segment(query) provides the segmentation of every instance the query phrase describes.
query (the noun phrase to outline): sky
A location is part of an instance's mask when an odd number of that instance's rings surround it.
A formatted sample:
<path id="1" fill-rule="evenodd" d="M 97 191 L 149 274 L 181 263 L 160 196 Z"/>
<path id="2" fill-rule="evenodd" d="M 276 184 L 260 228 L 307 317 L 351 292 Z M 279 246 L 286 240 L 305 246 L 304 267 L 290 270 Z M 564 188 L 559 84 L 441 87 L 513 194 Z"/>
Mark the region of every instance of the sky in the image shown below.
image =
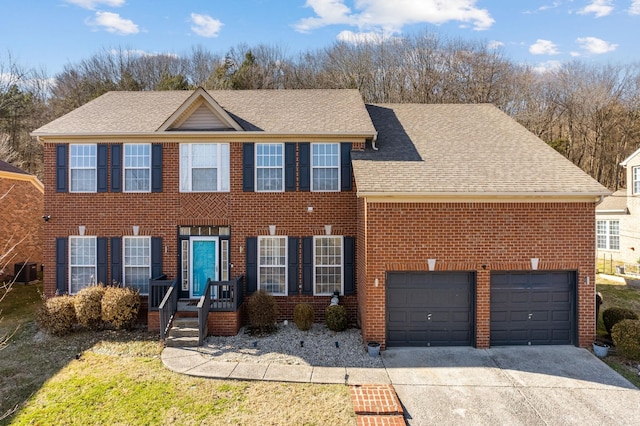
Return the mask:
<path id="1" fill-rule="evenodd" d="M 195 45 L 221 55 L 242 43 L 253 46 L 261 43 L 280 47 L 290 54 L 327 47 L 338 41 L 356 43 L 366 40 L 409 35 L 430 30 L 443 37 L 482 42 L 501 49 L 508 59 L 544 70 L 575 59 L 615 64 L 640 63 L 640 0 L 4 0 L 0 11 L 0 61 L 8 55 L 22 66 L 43 69 L 51 76 L 62 71 L 65 65 L 76 63 L 106 49 L 125 49 L 143 55 L 166 54 L 188 54 Z"/>

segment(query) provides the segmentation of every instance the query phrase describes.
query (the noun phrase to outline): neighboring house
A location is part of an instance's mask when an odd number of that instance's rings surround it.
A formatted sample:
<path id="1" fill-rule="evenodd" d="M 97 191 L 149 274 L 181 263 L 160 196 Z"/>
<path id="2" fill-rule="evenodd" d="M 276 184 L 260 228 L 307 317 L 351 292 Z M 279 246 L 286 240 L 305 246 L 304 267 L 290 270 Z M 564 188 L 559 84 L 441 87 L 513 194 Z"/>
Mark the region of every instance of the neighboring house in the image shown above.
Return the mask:
<path id="1" fill-rule="evenodd" d="M 262 287 L 276 296 L 282 319 L 291 319 L 294 305 L 303 301 L 316 306 L 316 319 L 321 319 L 335 290 L 353 322 L 359 322 L 365 341 L 377 340 L 384 346 L 551 344 L 589 345 L 595 334 L 594 276 L 595 206 L 609 191 L 492 105 L 364 105 L 357 90 L 208 91 L 199 89 L 192 92 L 110 92 L 33 132 L 44 143 L 47 213 L 45 256 L 46 272 L 45 293 L 74 292 L 93 282 L 121 282 L 149 296 L 149 328 L 159 328 L 157 307 L 169 283 L 175 283 L 178 296 L 186 301 L 205 294 L 209 277 L 215 292 L 208 319 L 210 333 L 234 334 L 243 321 L 243 297 Z M 165 274 L 167 279 L 147 280 Z"/>
<path id="2" fill-rule="evenodd" d="M 4 281 L 13 277 L 16 271 L 15 264 L 20 263 L 30 265 L 31 270 L 40 268 L 43 260 L 43 248 L 42 244 L 44 192 L 43 184 L 34 176 L 4 161 L 0 161 L 0 281 Z"/>
<path id="3" fill-rule="evenodd" d="M 604 199 L 596 208 L 596 242 L 597 258 L 632 264 L 640 263 L 640 149 L 619 164 L 626 169 L 626 176 L 627 188 L 619 190 Z"/>

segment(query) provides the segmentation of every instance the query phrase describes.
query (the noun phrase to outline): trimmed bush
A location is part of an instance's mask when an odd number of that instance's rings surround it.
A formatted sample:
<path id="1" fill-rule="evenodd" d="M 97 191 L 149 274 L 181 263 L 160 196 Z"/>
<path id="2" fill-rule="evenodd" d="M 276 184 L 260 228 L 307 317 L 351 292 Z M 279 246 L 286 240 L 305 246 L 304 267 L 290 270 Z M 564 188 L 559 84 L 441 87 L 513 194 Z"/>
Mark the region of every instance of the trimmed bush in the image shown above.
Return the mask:
<path id="1" fill-rule="evenodd" d="M 613 326 L 619 322 L 625 319 L 632 319 L 636 320 L 640 318 L 638 316 L 634 311 L 623 308 L 613 307 L 607 309 L 603 311 L 603 322 L 605 327 L 608 334 L 611 335 Z"/>
<path id="2" fill-rule="evenodd" d="M 131 329 L 135 324 L 140 306 L 140 297 L 138 292 L 130 288 L 111 287 L 106 287 L 101 303 L 102 320 L 117 329 Z"/>
<path id="3" fill-rule="evenodd" d="M 314 308 L 310 304 L 304 303 L 300 303 L 295 306 L 293 312 L 293 319 L 296 325 L 300 330 L 304 331 L 309 330 L 312 326 L 314 322 L 315 317 L 315 313 Z"/>
<path id="4" fill-rule="evenodd" d="M 333 331 L 342 331 L 346 330 L 348 325 L 347 310 L 345 306 L 339 305 L 331 305 L 326 308 L 325 313 L 325 321 L 328 328 Z"/>
<path id="5" fill-rule="evenodd" d="M 250 298 L 248 305 L 249 323 L 252 333 L 262 334 L 274 332 L 276 328 L 275 324 L 277 319 L 278 310 L 275 298 L 264 290 L 259 290 L 253 294 Z"/>
<path id="6" fill-rule="evenodd" d="M 36 312 L 36 319 L 40 328 L 50 334 L 58 336 L 68 334 L 71 330 L 76 321 L 76 317 L 73 296 L 63 295 L 45 299 L 43 296 L 43 302 Z"/>
<path id="7" fill-rule="evenodd" d="M 613 326 L 612 333 L 612 339 L 616 348 L 617 354 L 633 360 L 640 360 L 640 320 L 628 319 L 624 319 Z"/>
<path id="8" fill-rule="evenodd" d="M 80 290 L 74 297 L 74 303 L 77 319 L 79 324 L 90 329 L 99 329 L 102 325 L 101 307 L 102 305 L 101 301 L 106 289 L 102 284 L 86 287 Z"/>

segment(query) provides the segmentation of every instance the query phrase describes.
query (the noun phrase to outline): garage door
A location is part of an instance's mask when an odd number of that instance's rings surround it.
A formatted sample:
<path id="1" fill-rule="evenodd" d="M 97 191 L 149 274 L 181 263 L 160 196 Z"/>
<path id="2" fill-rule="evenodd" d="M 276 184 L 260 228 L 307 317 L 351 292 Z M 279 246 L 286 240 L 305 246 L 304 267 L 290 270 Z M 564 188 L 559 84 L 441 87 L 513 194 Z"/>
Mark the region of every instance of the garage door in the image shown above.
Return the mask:
<path id="1" fill-rule="evenodd" d="M 575 290 L 576 272 L 562 271 L 560 272 L 500 272 L 491 274 L 491 335 L 490 342 L 491 346 L 506 345 L 542 345 L 573 344 L 575 332 Z"/>
<path id="2" fill-rule="evenodd" d="M 386 280 L 387 338 L 387 346 L 470 346 L 474 343 L 473 312 L 473 292 L 474 274 L 467 272 L 388 272 Z"/>

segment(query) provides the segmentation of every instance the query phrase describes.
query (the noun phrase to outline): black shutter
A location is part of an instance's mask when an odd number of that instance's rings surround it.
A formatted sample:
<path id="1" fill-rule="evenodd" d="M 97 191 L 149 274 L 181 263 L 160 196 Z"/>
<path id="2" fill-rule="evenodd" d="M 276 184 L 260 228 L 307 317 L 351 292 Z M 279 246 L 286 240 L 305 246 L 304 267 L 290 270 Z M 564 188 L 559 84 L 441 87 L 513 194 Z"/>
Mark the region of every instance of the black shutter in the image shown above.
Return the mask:
<path id="1" fill-rule="evenodd" d="M 285 143 L 285 191 L 296 191 L 296 143 Z"/>
<path id="2" fill-rule="evenodd" d="M 243 143 L 243 192 L 254 192 L 254 143 Z"/>
<path id="3" fill-rule="evenodd" d="M 302 278 L 303 276 L 302 285 L 302 293 L 308 295 L 313 295 L 313 237 L 302 237 L 302 271 L 303 269 Z"/>
<path id="4" fill-rule="evenodd" d="M 355 237 L 344 237 L 344 294 L 348 295 L 356 293 L 355 282 Z"/>
<path id="5" fill-rule="evenodd" d="M 97 144 L 97 192 L 107 192 L 108 188 L 107 175 L 108 147 L 108 146 L 104 144 Z"/>
<path id="6" fill-rule="evenodd" d="M 295 237 L 289 237 L 288 240 L 288 295 L 298 295 L 298 280 L 299 276 L 298 269 L 298 249 L 299 245 L 298 241 L 299 239 Z"/>
<path id="7" fill-rule="evenodd" d="M 112 237 L 111 240 L 111 284 L 116 283 L 122 283 L 122 239 L 118 237 Z"/>
<path id="8" fill-rule="evenodd" d="M 67 246 L 68 242 L 67 238 L 56 238 L 56 292 L 59 294 L 65 294 L 68 292 L 67 271 L 67 265 L 68 253 Z"/>
<path id="9" fill-rule="evenodd" d="M 68 163 L 68 146 L 65 144 L 57 144 L 56 147 L 56 192 L 68 192 L 68 174 L 69 174 L 67 165 Z"/>
<path id="10" fill-rule="evenodd" d="M 162 144 L 153 144 L 151 152 L 151 192 L 162 192 L 162 186 L 163 153 L 163 149 Z"/>
<path id="11" fill-rule="evenodd" d="M 122 192 L 122 163 L 123 159 L 122 152 L 123 146 L 120 144 L 111 145 L 111 192 Z"/>
<path id="12" fill-rule="evenodd" d="M 340 143 L 341 175 L 341 191 L 348 191 L 352 190 L 352 172 L 350 152 L 351 152 L 352 144 L 350 143 Z"/>
<path id="13" fill-rule="evenodd" d="M 162 237 L 151 237 L 151 274 L 152 278 L 162 275 Z"/>
<path id="14" fill-rule="evenodd" d="M 300 179 L 299 186 L 300 191 L 310 191 L 311 167 L 311 160 L 310 143 L 299 143 L 299 172 L 300 174 L 299 181 Z"/>
<path id="15" fill-rule="evenodd" d="M 249 295 L 253 293 L 257 290 L 257 237 L 248 237 L 246 240 L 246 278 L 247 294 Z"/>
<path id="16" fill-rule="evenodd" d="M 104 285 L 108 285 L 107 278 L 108 268 L 107 243 L 108 239 L 105 237 L 97 237 L 97 283 L 100 283 Z"/>

